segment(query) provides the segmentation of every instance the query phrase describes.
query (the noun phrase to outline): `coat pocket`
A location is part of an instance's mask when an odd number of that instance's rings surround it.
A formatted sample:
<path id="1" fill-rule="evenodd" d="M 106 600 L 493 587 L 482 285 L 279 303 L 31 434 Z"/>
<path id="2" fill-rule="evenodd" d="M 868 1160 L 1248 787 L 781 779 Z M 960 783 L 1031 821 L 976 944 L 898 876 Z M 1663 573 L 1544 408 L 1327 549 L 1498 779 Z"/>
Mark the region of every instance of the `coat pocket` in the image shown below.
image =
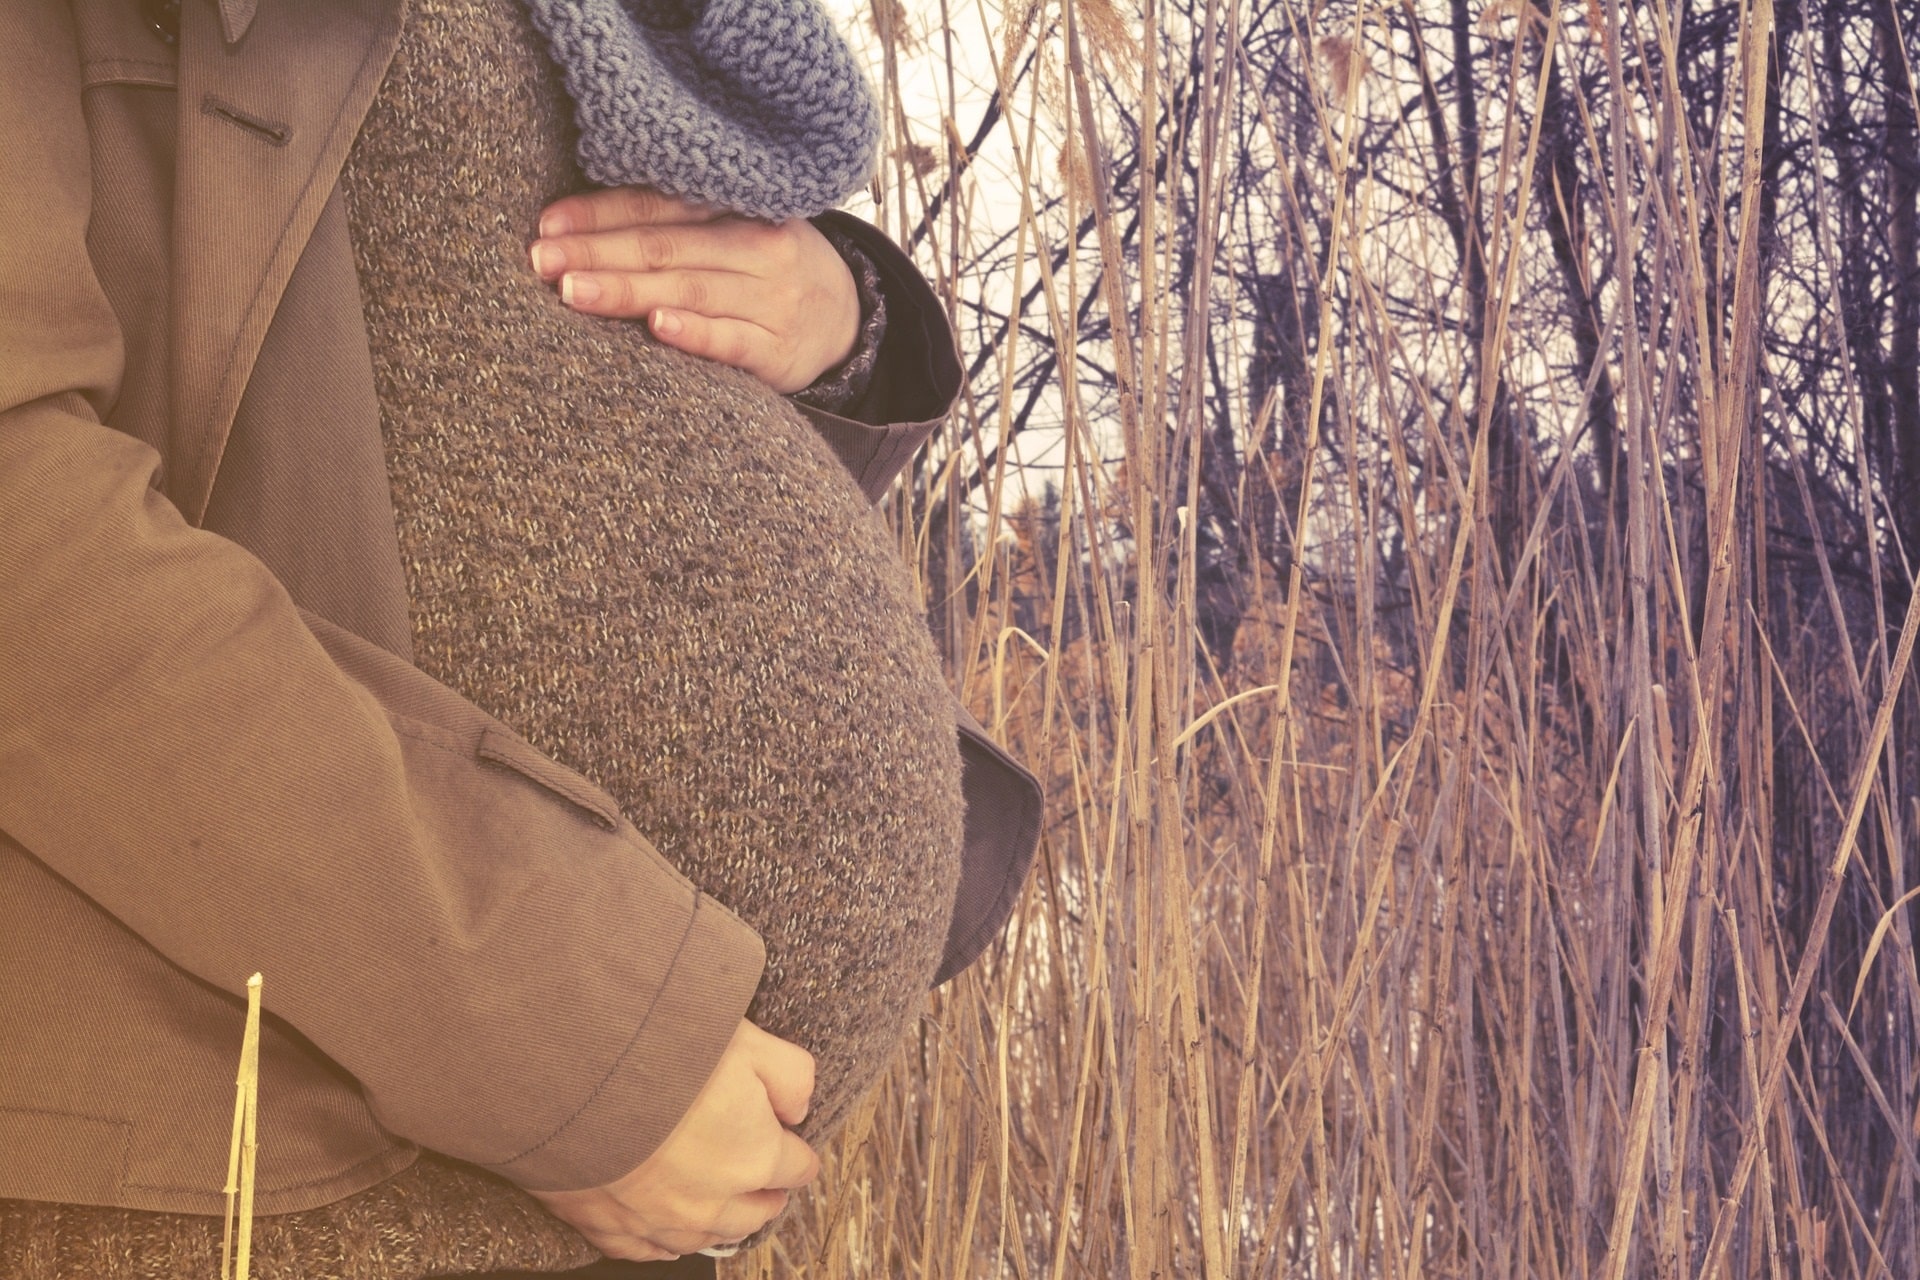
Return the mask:
<path id="1" fill-rule="evenodd" d="M 131 1131 L 130 1123 L 118 1119 L 53 1110 L 0 1105 L 0 1152 L 7 1152 L 10 1167 L 0 1178 L 0 1195 L 8 1195 L 7 1183 L 18 1181 L 24 1191 L 37 1198 L 78 1203 L 115 1204 L 123 1193 Z"/>

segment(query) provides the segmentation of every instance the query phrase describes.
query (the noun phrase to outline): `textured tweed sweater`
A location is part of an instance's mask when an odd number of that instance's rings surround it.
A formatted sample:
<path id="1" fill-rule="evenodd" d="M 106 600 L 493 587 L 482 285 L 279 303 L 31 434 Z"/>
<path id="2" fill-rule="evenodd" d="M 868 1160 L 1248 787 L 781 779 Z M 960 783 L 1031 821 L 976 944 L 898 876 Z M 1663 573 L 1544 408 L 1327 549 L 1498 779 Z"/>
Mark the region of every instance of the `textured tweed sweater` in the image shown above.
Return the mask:
<path id="1" fill-rule="evenodd" d="M 820 1059 L 811 1132 L 828 1132 L 880 1067 L 936 971 L 957 886 L 961 820 L 958 752 L 936 654 L 889 538 L 831 452 L 792 407 L 753 377 L 658 345 L 636 324 L 573 314 L 529 270 L 525 252 L 541 207 L 579 184 L 565 90 L 521 6 L 511 0 L 416 0 L 407 33 L 342 178 L 358 257 L 414 625 L 416 663 L 610 791 L 665 856 L 763 933 L 770 961 L 751 1016 Z"/>
<path id="2" fill-rule="evenodd" d="M 583 185 L 561 76 L 518 0 L 413 0 L 403 41 L 342 177 L 359 263 L 420 666 L 608 789 L 666 856 L 763 934 L 769 963 L 749 1016 L 817 1055 L 818 1083 L 805 1137 L 827 1138 L 881 1071 L 938 965 L 958 880 L 962 803 L 951 709 L 913 591 L 886 534 L 829 450 L 791 407 L 754 378 L 659 346 L 636 325 L 573 314 L 530 272 L 525 255 L 541 207 Z M 257 1221 L 253 1275 L 262 1279 L 406 1280 L 500 1269 L 561 1270 L 598 1255 L 517 1187 L 426 1154 L 412 1169 L 334 1206 Z M 0 1280 L 160 1280 L 217 1273 L 219 1221 L 182 1215 L 0 1201 Z"/>
<path id="3" fill-rule="evenodd" d="M 368 1190 L 322 1208 L 255 1219 L 250 1274 L 254 1280 L 408 1280 L 500 1270 L 557 1271 L 587 1265 L 600 1255 L 517 1187 L 468 1167 L 425 1155 L 411 1167 Z M 213 1280 L 221 1274 L 222 1222 L 216 1217 L 0 1200 L 0 1276 L 8 1280 Z"/>
<path id="4" fill-rule="evenodd" d="M 509 0 L 417 0 L 399 53 L 344 175 L 372 343 L 419 665 L 608 789 L 666 856 L 763 934 L 769 963 L 750 1016 L 815 1053 L 819 1076 L 807 1136 L 828 1136 L 882 1068 L 937 968 L 956 888 L 961 827 L 959 764 L 948 699 L 911 583 L 849 476 L 801 417 L 755 378 L 659 346 L 637 325 L 572 314 L 528 270 L 525 251 L 540 208 L 580 184 L 565 90 L 522 6 Z"/>

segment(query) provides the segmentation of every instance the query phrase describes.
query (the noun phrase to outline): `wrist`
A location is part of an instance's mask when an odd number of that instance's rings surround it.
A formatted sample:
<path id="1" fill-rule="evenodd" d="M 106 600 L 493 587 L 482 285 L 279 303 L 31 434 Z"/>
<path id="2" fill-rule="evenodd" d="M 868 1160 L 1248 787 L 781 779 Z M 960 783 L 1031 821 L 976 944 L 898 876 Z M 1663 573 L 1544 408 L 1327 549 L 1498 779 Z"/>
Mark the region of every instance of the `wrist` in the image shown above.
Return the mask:
<path id="1" fill-rule="evenodd" d="M 846 264 L 853 278 L 859 305 L 859 317 L 846 357 L 792 397 L 801 404 L 833 414 L 859 401 L 870 385 L 887 329 L 886 303 L 878 266 L 852 239 L 836 229 L 827 226 L 820 231 Z"/>

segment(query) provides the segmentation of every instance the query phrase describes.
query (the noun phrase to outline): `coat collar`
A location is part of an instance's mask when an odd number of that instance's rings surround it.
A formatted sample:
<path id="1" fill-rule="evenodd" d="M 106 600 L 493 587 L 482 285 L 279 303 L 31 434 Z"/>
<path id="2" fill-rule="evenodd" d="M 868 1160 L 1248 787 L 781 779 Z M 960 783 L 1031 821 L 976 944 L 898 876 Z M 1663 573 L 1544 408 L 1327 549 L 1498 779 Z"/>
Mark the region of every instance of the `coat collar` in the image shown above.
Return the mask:
<path id="1" fill-rule="evenodd" d="M 334 196 L 337 177 L 398 44 L 406 0 L 314 0 L 264 5 L 255 0 L 183 4 L 179 48 L 179 83 L 172 298 L 175 347 L 167 493 L 191 521 L 202 519 L 232 422 L 276 307 L 322 211 Z"/>
<path id="2" fill-rule="evenodd" d="M 245 36 L 254 18 L 258 5 L 258 0 L 218 0 L 224 38 L 228 44 L 237 43 Z"/>

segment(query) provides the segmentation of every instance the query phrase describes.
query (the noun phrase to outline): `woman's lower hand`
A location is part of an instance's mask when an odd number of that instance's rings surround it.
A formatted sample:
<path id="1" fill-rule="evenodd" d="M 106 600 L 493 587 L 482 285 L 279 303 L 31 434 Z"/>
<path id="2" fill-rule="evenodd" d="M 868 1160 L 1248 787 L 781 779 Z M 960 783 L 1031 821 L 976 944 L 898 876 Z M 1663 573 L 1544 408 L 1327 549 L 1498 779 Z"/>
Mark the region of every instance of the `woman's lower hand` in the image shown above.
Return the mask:
<path id="1" fill-rule="evenodd" d="M 809 1184 L 819 1172 L 819 1160 L 811 1148 L 788 1128 L 805 1118 L 813 1087 L 813 1059 L 805 1050 L 742 1021 L 707 1083 L 677 1127 L 647 1160 L 616 1182 L 586 1190 L 531 1193 L 608 1257 L 638 1261 L 662 1260 L 736 1242 L 758 1230 L 784 1209 L 790 1191 Z"/>
<path id="2" fill-rule="evenodd" d="M 860 325 L 859 295 L 847 265 L 817 229 L 803 219 L 771 224 L 631 185 L 566 197 L 545 209 L 530 258 L 540 277 L 556 284 L 566 305 L 593 315 L 645 320 L 658 339 L 683 351 L 747 370 L 785 395 L 803 389 L 851 356 Z"/>

